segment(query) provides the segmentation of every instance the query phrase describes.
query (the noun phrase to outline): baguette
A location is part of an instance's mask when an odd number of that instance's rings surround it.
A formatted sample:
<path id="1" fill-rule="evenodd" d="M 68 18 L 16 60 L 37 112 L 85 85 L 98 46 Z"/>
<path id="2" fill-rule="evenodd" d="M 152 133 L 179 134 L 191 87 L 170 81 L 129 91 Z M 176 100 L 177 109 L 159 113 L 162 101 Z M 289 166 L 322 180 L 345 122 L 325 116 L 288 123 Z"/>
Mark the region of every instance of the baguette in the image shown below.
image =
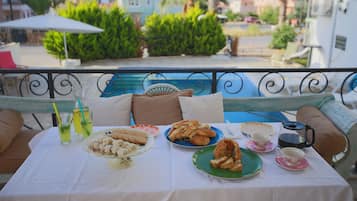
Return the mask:
<path id="1" fill-rule="evenodd" d="M 140 130 L 136 129 L 131 129 L 119 128 L 117 129 L 113 129 L 111 135 L 112 138 L 115 139 L 120 139 L 129 142 L 137 144 L 144 145 L 147 143 L 147 134 L 144 132 Z"/>

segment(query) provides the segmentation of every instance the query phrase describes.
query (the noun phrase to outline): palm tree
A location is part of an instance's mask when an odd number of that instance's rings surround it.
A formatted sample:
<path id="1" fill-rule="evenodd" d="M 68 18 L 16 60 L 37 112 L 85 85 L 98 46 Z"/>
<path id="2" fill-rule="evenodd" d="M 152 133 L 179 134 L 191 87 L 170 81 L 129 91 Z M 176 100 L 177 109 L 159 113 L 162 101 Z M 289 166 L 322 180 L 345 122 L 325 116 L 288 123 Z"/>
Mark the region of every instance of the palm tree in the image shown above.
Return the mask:
<path id="1" fill-rule="evenodd" d="M 281 5 L 280 4 L 279 17 L 279 25 L 281 25 L 285 22 L 286 18 L 287 2 L 289 0 L 279 0 L 279 1 Z"/>

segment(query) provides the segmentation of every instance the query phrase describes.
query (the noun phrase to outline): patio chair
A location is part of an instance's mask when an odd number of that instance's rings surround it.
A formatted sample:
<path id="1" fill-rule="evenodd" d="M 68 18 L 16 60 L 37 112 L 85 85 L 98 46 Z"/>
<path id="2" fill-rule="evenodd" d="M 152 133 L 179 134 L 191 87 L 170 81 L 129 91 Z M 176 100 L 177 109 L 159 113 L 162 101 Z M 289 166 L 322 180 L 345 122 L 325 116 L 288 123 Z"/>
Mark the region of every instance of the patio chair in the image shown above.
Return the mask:
<path id="1" fill-rule="evenodd" d="M 5 94 L 9 94 L 9 90 L 11 87 L 15 87 L 16 89 L 17 94 L 19 94 L 19 92 L 18 88 L 20 81 L 27 77 L 24 76 L 26 75 L 20 74 L 7 74 L 3 75 L 0 75 L 0 80 L 2 88 L 3 93 Z M 0 51 L 0 69 L 22 69 L 26 68 L 26 67 L 22 65 L 18 65 L 15 63 L 11 53 L 11 51 Z M 29 81 L 26 78 L 25 81 Z"/>
<path id="2" fill-rule="evenodd" d="M 300 45 L 296 42 L 288 42 L 287 46 L 284 52 L 285 53 L 274 53 L 271 58 L 272 62 L 276 62 L 281 63 L 281 64 L 290 62 L 293 58 L 301 57 L 305 56 L 309 52 L 310 48 L 306 48 L 300 51 L 299 50 Z"/>
<path id="3" fill-rule="evenodd" d="M 14 61 L 10 51 L 0 51 L 0 68 L 14 69 L 18 68 Z"/>
<path id="4" fill-rule="evenodd" d="M 145 91 L 144 93 L 145 95 L 154 96 L 161 95 L 165 95 L 180 91 L 180 89 L 179 89 L 173 85 L 165 83 L 157 83 L 159 84 L 154 84 L 149 86 Z"/>

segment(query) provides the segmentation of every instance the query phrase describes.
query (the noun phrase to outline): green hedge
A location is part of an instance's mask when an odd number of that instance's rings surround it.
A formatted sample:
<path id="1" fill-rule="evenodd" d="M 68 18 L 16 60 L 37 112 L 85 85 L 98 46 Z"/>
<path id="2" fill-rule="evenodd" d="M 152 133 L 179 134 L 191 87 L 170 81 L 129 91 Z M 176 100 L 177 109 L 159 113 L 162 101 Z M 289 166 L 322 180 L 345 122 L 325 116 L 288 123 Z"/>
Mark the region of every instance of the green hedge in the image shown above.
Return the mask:
<path id="1" fill-rule="evenodd" d="M 260 15 L 259 18 L 263 21 L 269 24 L 275 25 L 278 24 L 279 12 L 279 7 L 276 7 L 274 8 L 270 6 L 266 8 L 265 8 Z"/>
<path id="2" fill-rule="evenodd" d="M 197 6 L 189 10 L 185 15 L 177 14 L 169 14 L 161 16 L 157 14 L 154 14 L 148 17 L 145 24 L 146 29 L 145 34 L 147 44 L 150 56 L 168 56 L 185 54 L 188 55 L 211 55 L 216 53 L 225 46 L 225 37 L 223 33 L 221 25 L 213 14 L 207 14 L 198 21 L 198 17 L 204 13 Z"/>
<path id="3" fill-rule="evenodd" d="M 78 58 L 84 61 L 94 60 L 108 58 L 121 58 L 136 57 L 140 48 L 140 43 L 139 39 L 141 35 L 140 31 L 136 29 L 133 20 L 120 9 L 118 7 L 114 7 L 108 10 L 99 7 L 97 3 L 82 3 L 74 7 L 70 4 L 66 4 L 66 7 L 58 10 L 59 15 L 69 18 L 87 23 L 104 29 L 105 32 L 93 34 L 66 34 L 69 58 Z M 48 52 L 48 53 L 62 59 L 65 57 L 64 52 L 63 33 L 52 31 L 46 33 L 43 43 Z"/>
<path id="4" fill-rule="evenodd" d="M 294 41 L 296 36 L 296 32 L 295 32 L 294 28 L 288 25 L 284 24 L 276 29 L 273 33 L 272 38 L 271 47 L 275 49 L 282 49 L 287 47 L 287 43 L 290 42 Z"/>

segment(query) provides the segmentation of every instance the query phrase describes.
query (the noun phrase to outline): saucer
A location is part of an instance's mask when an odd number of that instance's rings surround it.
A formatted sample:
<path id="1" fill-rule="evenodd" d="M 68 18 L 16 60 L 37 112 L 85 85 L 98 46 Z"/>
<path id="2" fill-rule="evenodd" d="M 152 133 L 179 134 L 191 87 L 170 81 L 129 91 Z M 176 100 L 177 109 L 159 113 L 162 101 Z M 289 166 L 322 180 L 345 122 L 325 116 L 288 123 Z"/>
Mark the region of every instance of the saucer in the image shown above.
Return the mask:
<path id="1" fill-rule="evenodd" d="M 276 145 L 271 142 L 270 141 L 263 146 L 260 146 L 256 144 L 257 143 L 252 140 L 249 140 L 246 145 L 247 148 L 255 152 L 261 153 L 265 153 L 273 151 L 275 149 Z"/>
<path id="2" fill-rule="evenodd" d="M 297 163 L 292 164 L 292 163 L 287 161 L 286 158 L 285 158 L 281 156 L 277 156 L 275 159 L 278 165 L 279 166 L 287 170 L 294 171 L 301 171 L 307 168 L 309 165 L 308 161 L 304 158 L 301 159 L 296 162 Z"/>

